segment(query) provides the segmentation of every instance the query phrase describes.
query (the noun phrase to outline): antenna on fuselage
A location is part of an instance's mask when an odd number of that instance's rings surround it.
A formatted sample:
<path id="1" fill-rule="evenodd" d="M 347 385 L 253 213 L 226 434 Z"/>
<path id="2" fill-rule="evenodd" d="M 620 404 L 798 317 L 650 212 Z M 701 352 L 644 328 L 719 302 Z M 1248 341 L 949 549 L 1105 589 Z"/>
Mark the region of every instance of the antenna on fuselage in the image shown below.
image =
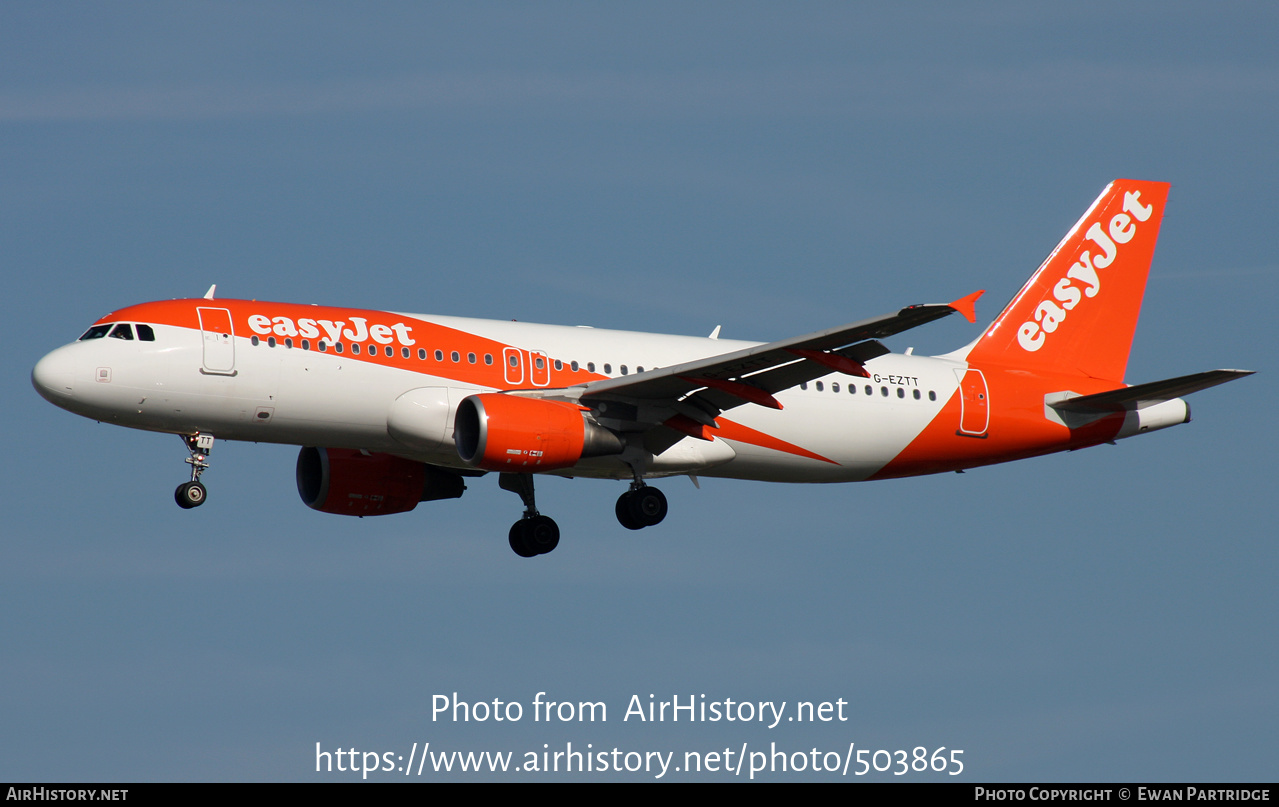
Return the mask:
<path id="1" fill-rule="evenodd" d="M 212 284 L 204 296 L 203 295 L 204 299 L 213 300 L 216 290 L 216 284 Z"/>
<path id="2" fill-rule="evenodd" d="M 710 339 L 718 340 L 722 325 L 717 325 L 709 336 Z"/>

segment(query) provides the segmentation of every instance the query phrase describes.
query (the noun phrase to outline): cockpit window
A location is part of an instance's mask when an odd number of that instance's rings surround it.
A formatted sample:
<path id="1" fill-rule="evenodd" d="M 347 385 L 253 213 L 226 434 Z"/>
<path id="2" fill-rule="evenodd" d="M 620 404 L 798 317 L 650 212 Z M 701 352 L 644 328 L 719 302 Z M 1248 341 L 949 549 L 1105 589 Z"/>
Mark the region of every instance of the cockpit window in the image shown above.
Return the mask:
<path id="1" fill-rule="evenodd" d="M 110 337 L 130 341 L 134 339 L 133 331 L 130 325 L 126 323 L 121 323 L 116 325 L 109 335 Z"/>
<path id="2" fill-rule="evenodd" d="M 103 338 L 111 328 L 111 325 L 107 324 L 105 325 L 95 325 L 88 330 L 80 337 L 79 341 L 89 340 Z"/>
<path id="3" fill-rule="evenodd" d="M 155 335 L 152 327 L 146 324 L 137 324 L 136 327 L 138 339 L 141 341 L 155 341 Z"/>

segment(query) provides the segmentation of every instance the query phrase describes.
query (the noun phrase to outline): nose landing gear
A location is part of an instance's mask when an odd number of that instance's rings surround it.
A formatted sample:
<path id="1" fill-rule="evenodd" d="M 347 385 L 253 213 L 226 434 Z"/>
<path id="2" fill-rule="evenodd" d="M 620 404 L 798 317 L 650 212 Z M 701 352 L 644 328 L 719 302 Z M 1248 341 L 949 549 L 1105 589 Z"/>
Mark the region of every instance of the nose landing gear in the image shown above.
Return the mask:
<path id="1" fill-rule="evenodd" d="M 197 433 L 193 435 L 180 435 L 191 455 L 186 461 L 192 468 L 190 481 L 180 484 L 175 491 L 175 501 L 182 509 L 190 509 L 200 506 L 207 498 L 207 491 L 199 479 L 203 472 L 209 468 L 207 458 L 214 442 L 214 435 Z"/>

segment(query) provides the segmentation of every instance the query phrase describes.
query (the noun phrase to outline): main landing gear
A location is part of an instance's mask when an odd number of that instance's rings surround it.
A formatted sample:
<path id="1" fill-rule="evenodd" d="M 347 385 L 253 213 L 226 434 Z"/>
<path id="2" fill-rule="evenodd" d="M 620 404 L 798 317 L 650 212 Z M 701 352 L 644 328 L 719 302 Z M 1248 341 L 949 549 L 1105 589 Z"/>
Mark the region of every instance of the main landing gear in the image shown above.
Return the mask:
<path id="1" fill-rule="evenodd" d="M 499 487 L 515 493 L 520 496 L 525 508 L 524 516 L 512 525 L 508 536 L 511 549 L 519 556 L 527 558 L 548 553 L 555 549 L 559 542 L 560 534 L 558 526 L 554 520 L 538 513 L 535 503 L 534 483 L 532 474 L 503 473 L 499 477 Z"/>
<path id="2" fill-rule="evenodd" d="M 527 558 L 551 552 L 559 544 L 560 532 L 555 520 L 538 513 L 535 503 L 533 474 L 503 473 L 499 475 L 499 486 L 520 496 L 525 508 L 524 516 L 511 526 L 508 536 L 510 548 L 519 556 Z M 648 486 L 637 476 L 630 489 L 617 500 L 615 511 L 619 522 L 628 529 L 637 530 L 661 523 L 668 511 L 667 499 L 660 490 Z"/>
<path id="3" fill-rule="evenodd" d="M 203 472 L 209 468 L 207 459 L 214 441 L 214 435 L 197 433 L 193 435 L 180 435 L 191 455 L 186 461 L 192 468 L 190 481 L 180 484 L 175 491 L 175 501 L 183 510 L 197 507 L 204 503 L 207 498 L 207 491 L 199 479 Z"/>
<path id="4" fill-rule="evenodd" d="M 618 498 L 615 508 L 615 514 L 621 525 L 630 530 L 637 530 L 658 524 L 665 518 L 668 508 L 666 497 L 659 489 L 647 486 L 642 480 L 638 479 L 631 484 L 630 489 Z"/>

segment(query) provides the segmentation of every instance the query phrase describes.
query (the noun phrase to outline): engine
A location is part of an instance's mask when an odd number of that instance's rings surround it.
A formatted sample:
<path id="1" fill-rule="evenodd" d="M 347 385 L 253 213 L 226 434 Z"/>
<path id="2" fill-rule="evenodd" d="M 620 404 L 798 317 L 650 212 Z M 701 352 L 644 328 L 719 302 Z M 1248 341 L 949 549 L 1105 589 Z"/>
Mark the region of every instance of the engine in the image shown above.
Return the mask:
<path id="1" fill-rule="evenodd" d="M 432 466 L 390 455 L 349 449 L 304 447 L 299 452 L 296 469 L 298 491 L 304 503 L 313 509 L 329 513 L 358 516 L 390 514 L 412 511 L 419 502 L 460 497 L 466 488 L 460 475 Z"/>
<path id="2" fill-rule="evenodd" d="M 625 445 L 617 434 L 589 420 L 582 408 L 567 403 L 522 397 L 499 393 L 484 393 L 467 397 L 459 405 L 454 424 L 454 437 L 459 457 L 468 464 L 485 470 L 517 473 L 545 471 L 571 467 L 581 458 L 620 454 Z"/>

